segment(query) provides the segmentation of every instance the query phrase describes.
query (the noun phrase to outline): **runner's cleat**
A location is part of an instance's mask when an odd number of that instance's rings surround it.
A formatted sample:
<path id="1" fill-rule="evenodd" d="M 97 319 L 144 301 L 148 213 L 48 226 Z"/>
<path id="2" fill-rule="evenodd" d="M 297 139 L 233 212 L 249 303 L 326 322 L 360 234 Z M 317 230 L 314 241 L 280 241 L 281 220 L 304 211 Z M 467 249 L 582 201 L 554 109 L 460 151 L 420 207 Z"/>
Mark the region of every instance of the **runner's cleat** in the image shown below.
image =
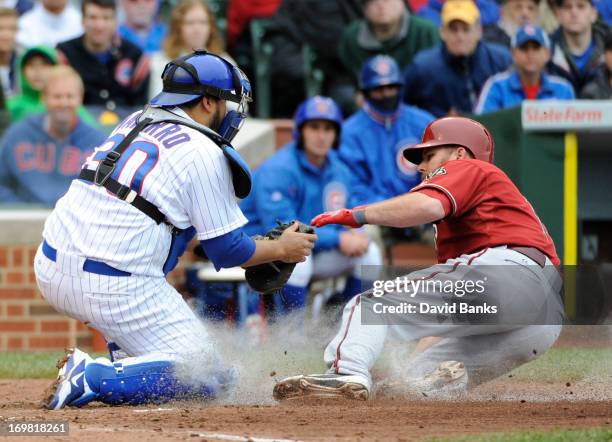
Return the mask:
<path id="1" fill-rule="evenodd" d="M 319 375 L 300 375 L 286 378 L 278 382 L 275 386 L 273 392 L 274 399 L 280 401 L 304 398 L 344 398 L 360 400 L 367 400 L 369 397 L 370 386 L 368 381 L 363 377 L 356 375 L 318 374 Z"/>

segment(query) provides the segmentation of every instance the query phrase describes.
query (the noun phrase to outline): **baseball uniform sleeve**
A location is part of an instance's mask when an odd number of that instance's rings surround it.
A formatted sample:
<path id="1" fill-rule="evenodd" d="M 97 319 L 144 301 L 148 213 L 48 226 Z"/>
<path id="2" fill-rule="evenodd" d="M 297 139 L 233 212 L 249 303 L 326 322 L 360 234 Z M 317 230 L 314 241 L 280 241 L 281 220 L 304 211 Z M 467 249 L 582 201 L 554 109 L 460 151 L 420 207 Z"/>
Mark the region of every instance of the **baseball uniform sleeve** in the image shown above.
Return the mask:
<path id="1" fill-rule="evenodd" d="M 228 162 L 223 155 L 221 150 L 216 147 L 209 149 L 202 146 L 198 146 L 191 151 L 190 165 L 186 170 L 186 175 L 182 192 L 183 205 L 192 224 L 196 228 L 198 240 L 204 240 L 223 235 L 246 224 L 247 220 L 238 205 L 234 190 L 231 173 Z"/>
<path id="2" fill-rule="evenodd" d="M 275 168 L 267 167 L 258 174 L 253 190 L 256 204 L 257 215 L 261 221 L 264 232 L 275 227 L 277 219 L 286 222 L 298 219 L 298 191 L 299 193 L 298 177 L 290 171 L 280 168 Z M 307 223 L 310 220 L 300 220 Z M 274 177 L 272 180 L 268 177 Z"/>
<path id="3" fill-rule="evenodd" d="M 484 183 L 485 181 L 485 175 L 478 165 L 476 161 L 466 160 L 454 160 L 446 163 L 431 173 L 429 178 L 425 180 L 411 191 L 425 191 L 426 195 L 440 200 L 444 206 L 447 217 L 455 217 L 460 216 L 479 204 L 485 194 L 486 190 Z"/>
<path id="4" fill-rule="evenodd" d="M 445 193 L 441 190 L 429 187 L 426 187 L 419 189 L 419 193 L 421 193 L 429 197 L 439 200 L 443 207 L 444 211 L 444 218 L 448 217 L 452 212 L 453 208 L 450 200 Z"/>

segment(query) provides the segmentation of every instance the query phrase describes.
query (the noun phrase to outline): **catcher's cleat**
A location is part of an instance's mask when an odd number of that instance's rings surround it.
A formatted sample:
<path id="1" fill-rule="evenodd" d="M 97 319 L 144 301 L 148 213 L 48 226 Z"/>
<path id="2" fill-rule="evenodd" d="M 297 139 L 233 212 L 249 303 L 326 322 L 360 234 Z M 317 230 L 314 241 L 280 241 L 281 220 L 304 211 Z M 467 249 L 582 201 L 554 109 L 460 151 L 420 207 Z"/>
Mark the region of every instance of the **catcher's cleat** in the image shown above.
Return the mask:
<path id="1" fill-rule="evenodd" d="M 278 382 L 275 386 L 273 392 L 273 396 L 275 400 L 280 401 L 304 398 L 317 398 L 321 399 L 332 398 L 343 398 L 359 400 L 367 400 L 369 397 L 370 384 L 363 376 L 353 375 L 320 374 L 316 375 L 302 375 L 286 378 Z"/>
<path id="2" fill-rule="evenodd" d="M 376 393 L 383 396 L 391 396 L 400 395 L 411 396 L 418 395 L 425 397 L 444 399 L 451 399 L 462 395 L 467 392 L 468 375 L 465 366 L 462 362 L 452 361 L 445 361 L 438 366 L 435 370 L 421 378 L 413 379 L 408 379 L 404 381 L 381 382 L 376 388 Z"/>
<path id="3" fill-rule="evenodd" d="M 85 378 L 85 368 L 87 363 L 92 361 L 90 356 L 76 348 L 65 349 L 66 355 L 56 364 L 59 370 L 57 378 L 47 390 L 42 402 L 43 407 L 52 410 L 57 410 L 63 408 L 67 405 L 80 406 L 90 401 L 97 395 L 89 387 Z"/>

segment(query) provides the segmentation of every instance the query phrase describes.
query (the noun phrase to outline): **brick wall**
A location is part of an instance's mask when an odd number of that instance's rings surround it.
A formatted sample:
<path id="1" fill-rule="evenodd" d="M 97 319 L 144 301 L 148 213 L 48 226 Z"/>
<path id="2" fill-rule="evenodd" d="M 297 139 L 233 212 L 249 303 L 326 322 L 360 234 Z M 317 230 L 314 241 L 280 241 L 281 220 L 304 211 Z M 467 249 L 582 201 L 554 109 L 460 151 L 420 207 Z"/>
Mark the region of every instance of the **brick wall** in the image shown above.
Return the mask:
<path id="1" fill-rule="evenodd" d="M 100 351 L 104 351 L 104 343 L 94 331 L 79 321 L 67 317 L 55 311 L 44 299 L 37 288 L 32 265 L 37 246 L 9 245 L 11 246 L 0 246 L 0 352 L 9 351 L 40 351 L 61 349 L 72 346 Z M 179 266 L 168 275 L 168 279 L 179 291 L 184 292 L 185 270 L 194 260 L 193 254 L 189 251 L 180 261 Z"/>
<path id="2" fill-rule="evenodd" d="M 37 290 L 32 264 L 36 250 L 36 245 L 5 245 L 0 247 L 0 351 L 33 350 L 42 350 L 55 349 L 77 345 L 89 346 L 91 342 L 91 331 L 76 321 L 59 314 L 48 305 Z"/>

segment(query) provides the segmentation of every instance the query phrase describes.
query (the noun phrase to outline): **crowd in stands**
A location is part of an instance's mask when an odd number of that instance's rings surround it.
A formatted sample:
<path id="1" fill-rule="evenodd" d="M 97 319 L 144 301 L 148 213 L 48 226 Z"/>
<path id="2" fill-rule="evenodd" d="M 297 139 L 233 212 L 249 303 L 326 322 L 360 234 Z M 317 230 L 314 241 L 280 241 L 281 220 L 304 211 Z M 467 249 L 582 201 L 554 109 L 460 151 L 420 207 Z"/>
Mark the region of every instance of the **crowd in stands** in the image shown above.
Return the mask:
<path id="1" fill-rule="evenodd" d="M 524 99 L 610 99 L 612 95 L 612 1 L 606 0 L 39 0 L 8 0 L 0 8 L 0 108 L 2 129 L 0 176 L 0 203 L 19 202 L 54 205 L 53 191 L 32 189 L 45 172 L 64 187 L 78 172 L 65 164 L 65 157 L 74 158 L 95 147 L 100 134 L 145 103 L 163 87 L 161 78 L 165 63 L 196 48 L 218 53 L 242 67 L 253 81 L 255 99 L 271 103 L 266 115 L 257 105 L 250 106 L 253 116 L 291 118 L 300 103 L 314 93 L 331 97 L 340 108 L 344 121 L 337 157 L 350 168 L 356 179 L 354 193 L 359 204 L 387 198 L 411 188 L 419 179 L 413 167 L 396 154 L 402 143 L 418 139 L 425 125 L 434 118 L 449 115 L 482 114 L 520 105 Z M 52 104 L 53 88 L 66 88 L 69 82 L 73 93 L 60 110 Z M 57 128 L 59 115 L 73 115 L 70 130 Z M 67 75 L 66 84 L 57 80 L 57 71 Z M 81 82 L 68 81 L 76 71 Z M 380 170 L 396 170 L 381 177 Z M 70 65 L 70 72 L 56 69 Z M 314 70 L 320 74 L 312 84 Z"/>

